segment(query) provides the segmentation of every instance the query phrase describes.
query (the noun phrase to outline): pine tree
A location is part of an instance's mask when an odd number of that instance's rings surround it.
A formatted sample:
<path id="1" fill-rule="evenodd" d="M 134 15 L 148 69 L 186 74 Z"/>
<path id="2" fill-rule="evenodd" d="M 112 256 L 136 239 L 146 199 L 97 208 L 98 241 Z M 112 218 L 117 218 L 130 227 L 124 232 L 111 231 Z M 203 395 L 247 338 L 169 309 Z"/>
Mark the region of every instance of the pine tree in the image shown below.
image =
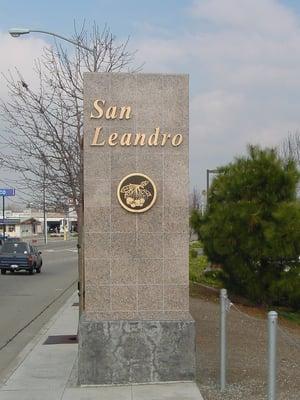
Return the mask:
<path id="1" fill-rule="evenodd" d="M 229 290 L 247 297 L 258 303 L 269 303 L 285 304 L 299 307 L 300 301 L 300 271 L 299 266 L 300 244 L 300 207 L 299 202 L 296 198 L 296 190 L 299 174 L 293 161 L 282 161 L 274 149 L 262 149 L 256 146 L 249 146 L 247 156 L 238 158 L 233 162 L 220 169 L 220 173 L 214 180 L 209 193 L 208 208 L 200 229 L 205 251 L 211 262 L 222 264 L 224 283 Z"/>

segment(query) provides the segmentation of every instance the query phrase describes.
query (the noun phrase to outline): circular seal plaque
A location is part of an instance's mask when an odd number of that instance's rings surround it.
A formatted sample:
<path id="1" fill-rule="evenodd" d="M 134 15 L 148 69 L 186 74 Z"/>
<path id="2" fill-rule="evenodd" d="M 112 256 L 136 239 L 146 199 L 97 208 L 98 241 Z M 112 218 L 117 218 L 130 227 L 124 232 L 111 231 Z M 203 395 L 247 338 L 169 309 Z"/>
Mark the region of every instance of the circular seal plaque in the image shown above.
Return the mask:
<path id="1" fill-rule="evenodd" d="M 156 198 L 156 188 L 154 182 L 147 176 L 143 174 L 139 173 L 133 173 L 128 175 L 122 179 L 118 186 L 117 192 L 117 196 L 120 203 L 123 208 L 130 212 L 137 213 L 145 212 L 151 208 L 155 202 Z"/>

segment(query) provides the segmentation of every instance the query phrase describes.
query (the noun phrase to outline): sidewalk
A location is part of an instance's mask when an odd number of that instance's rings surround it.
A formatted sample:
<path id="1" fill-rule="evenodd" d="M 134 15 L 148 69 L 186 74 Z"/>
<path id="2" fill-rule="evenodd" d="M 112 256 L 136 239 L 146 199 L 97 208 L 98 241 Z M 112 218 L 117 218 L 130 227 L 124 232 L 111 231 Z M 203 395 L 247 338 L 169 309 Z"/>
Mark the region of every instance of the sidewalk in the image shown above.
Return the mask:
<path id="1" fill-rule="evenodd" d="M 114 386 L 77 387 L 77 344 L 73 343 L 63 344 L 43 344 L 49 336 L 62 335 L 75 335 L 77 331 L 78 319 L 78 307 L 72 305 L 79 300 L 75 293 L 61 309 L 41 331 L 37 337 L 30 343 L 26 347 L 18 357 L 17 362 L 6 381 L 0 388 L 0 400 L 7 400 L 103 400 L 203 400 L 196 383 L 188 383 L 150 384 L 138 385 Z"/>

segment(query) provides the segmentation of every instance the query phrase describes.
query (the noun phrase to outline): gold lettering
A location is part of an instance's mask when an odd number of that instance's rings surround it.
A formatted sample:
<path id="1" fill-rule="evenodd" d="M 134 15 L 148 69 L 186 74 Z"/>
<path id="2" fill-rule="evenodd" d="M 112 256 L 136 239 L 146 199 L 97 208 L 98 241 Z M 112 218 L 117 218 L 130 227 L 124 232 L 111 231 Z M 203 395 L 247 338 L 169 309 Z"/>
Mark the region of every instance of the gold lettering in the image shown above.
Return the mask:
<path id="1" fill-rule="evenodd" d="M 117 141 L 118 135 L 117 133 L 113 133 L 111 134 L 110 135 L 108 140 L 108 144 L 111 146 L 116 146 L 117 144 L 116 139 Z"/>
<path id="2" fill-rule="evenodd" d="M 130 146 L 131 144 L 131 138 L 132 134 L 130 133 L 124 133 L 121 138 L 120 143 L 121 146 Z"/>
<path id="3" fill-rule="evenodd" d="M 127 119 L 127 120 L 131 118 L 131 107 L 129 106 L 123 107 L 125 106 L 121 107 L 119 119 L 123 119 L 125 114 L 125 119 Z"/>
<path id="4" fill-rule="evenodd" d="M 159 128 L 155 128 L 155 133 L 154 133 L 149 136 L 148 143 L 149 146 L 157 146 L 158 144 L 158 136 L 160 132 L 160 128 L 158 127 Z"/>
<path id="5" fill-rule="evenodd" d="M 141 147 L 145 145 L 145 134 L 141 133 L 137 133 L 135 136 L 135 140 L 133 144 L 135 146 L 137 146 L 139 143 Z M 140 140 L 140 143 L 139 142 Z"/>
<path id="6" fill-rule="evenodd" d="M 172 139 L 171 144 L 172 142 L 172 146 L 177 147 L 183 142 L 183 136 L 180 134 L 176 134 Z"/>
<path id="7" fill-rule="evenodd" d="M 161 146 L 164 146 L 166 143 L 169 138 L 170 140 L 171 135 L 169 134 L 162 134 L 163 138 L 161 144 Z"/>
<path id="8" fill-rule="evenodd" d="M 94 108 L 94 109 L 99 113 L 95 115 L 91 112 L 90 118 L 93 119 L 100 119 L 103 115 L 103 110 L 100 104 L 101 102 L 103 106 L 105 105 L 105 101 L 98 99 L 96 99 L 93 104 Z"/>
<path id="9" fill-rule="evenodd" d="M 182 134 L 177 134 L 161 133 L 159 126 L 155 128 L 153 133 L 149 135 L 141 132 L 135 133 L 128 132 L 119 134 L 118 132 L 111 133 L 106 139 L 103 133 L 103 127 L 95 127 L 91 145 L 92 146 L 105 146 L 107 142 L 108 146 L 115 146 L 120 144 L 122 146 L 143 146 L 147 144 L 149 146 L 165 146 L 169 142 L 173 147 L 177 147 L 182 144 L 184 139 Z M 117 110 L 114 109 L 114 107 L 110 107 L 109 118 L 113 118 Z"/>
<path id="10" fill-rule="evenodd" d="M 93 139 L 91 146 L 104 146 L 105 144 L 105 140 L 103 140 L 103 141 L 99 143 L 99 137 L 101 133 L 102 127 L 99 127 L 95 128 L 95 131 Z"/>
<path id="11" fill-rule="evenodd" d="M 110 106 L 107 110 L 105 116 L 106 119 L 116 119 L 117 117 L 116 113 L 117 107 L 115 106 Z"/>

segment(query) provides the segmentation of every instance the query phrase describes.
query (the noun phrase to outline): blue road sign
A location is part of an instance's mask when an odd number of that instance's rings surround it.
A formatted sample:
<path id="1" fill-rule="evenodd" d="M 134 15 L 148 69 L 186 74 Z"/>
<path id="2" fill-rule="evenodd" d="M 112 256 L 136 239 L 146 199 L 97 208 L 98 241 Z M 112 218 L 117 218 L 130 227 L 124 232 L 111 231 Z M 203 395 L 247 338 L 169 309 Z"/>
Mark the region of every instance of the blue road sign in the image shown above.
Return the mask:
<path id="1" fill-rule="evenodd" d="M 7 188 L 9 189 L 0 189 L 0 196 L 15 196 L 15 189 Z"/>

